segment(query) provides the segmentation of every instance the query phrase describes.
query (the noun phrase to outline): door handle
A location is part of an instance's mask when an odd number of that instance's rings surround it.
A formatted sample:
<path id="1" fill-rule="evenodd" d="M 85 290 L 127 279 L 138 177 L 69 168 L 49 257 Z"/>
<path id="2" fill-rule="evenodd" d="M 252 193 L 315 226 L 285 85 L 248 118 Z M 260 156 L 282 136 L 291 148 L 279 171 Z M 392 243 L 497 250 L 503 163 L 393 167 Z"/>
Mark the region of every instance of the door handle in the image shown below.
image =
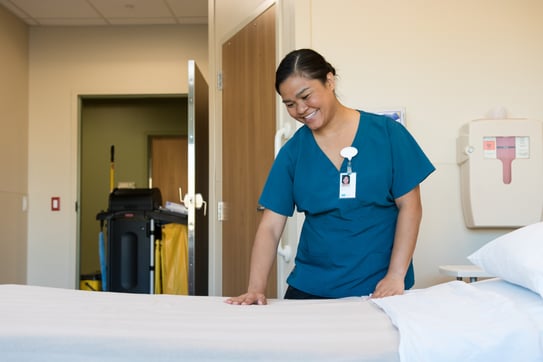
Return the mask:
<path id="1" fill-rule="evenodd" d="M 263 212 L 265 209 L 265 207 L 261 205 L 258 205 L 256 209 L 257 212 Z"/>
<path id="2" fill-rule="evenodd" d="M 201 209 L 203 205 L 204 211 L 203 209 L 204 216 L 206 216 L 207 208 L 207 203 L 204 199 L 203 201 L 203 197 L 200 193 L 196 193 L 195 196 L 195 200 L 188 195 L 190 194 L 186 194 L 184 198 L 183 202 L 186 207 L 194 206 L 195 209 Z"/>

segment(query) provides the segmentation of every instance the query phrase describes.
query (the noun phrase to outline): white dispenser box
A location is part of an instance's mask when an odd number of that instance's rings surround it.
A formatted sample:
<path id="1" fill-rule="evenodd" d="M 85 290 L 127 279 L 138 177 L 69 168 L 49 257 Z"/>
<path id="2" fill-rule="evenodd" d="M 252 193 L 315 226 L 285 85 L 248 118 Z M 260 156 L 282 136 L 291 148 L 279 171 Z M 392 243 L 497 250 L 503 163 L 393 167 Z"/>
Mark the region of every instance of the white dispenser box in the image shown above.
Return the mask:
<path id="1" fill-rule="evenodd" d="M 470 228 L 508 227 L 515 228 L 541 221 L 543 216 L 543 122 L 524 119 L 480 119 L 469 122 L 461 128 L 457 141 L 457 162 L 460 168 L 462 205 L 466 226 Z"/>

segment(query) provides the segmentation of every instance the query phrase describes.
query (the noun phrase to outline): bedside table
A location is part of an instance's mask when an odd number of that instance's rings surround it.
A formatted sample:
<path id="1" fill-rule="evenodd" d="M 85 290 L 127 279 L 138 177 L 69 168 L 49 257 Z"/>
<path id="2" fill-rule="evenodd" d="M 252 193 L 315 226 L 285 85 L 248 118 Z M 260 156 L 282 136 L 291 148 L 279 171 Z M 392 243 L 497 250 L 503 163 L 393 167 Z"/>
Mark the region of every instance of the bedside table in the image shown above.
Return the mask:
<path id="1" fill-rule="evenodd" d="M 463 280 L 463 278 L 469 278 L 469 282 L 475 282 L 478 278 L 483 277 L 494 277 L 477 266 L 471 264 L 469 265 L 444 265 L 439 267 L 440 273 L 445 275 L 452 276 L 456 277 L 457 280 Z"/>

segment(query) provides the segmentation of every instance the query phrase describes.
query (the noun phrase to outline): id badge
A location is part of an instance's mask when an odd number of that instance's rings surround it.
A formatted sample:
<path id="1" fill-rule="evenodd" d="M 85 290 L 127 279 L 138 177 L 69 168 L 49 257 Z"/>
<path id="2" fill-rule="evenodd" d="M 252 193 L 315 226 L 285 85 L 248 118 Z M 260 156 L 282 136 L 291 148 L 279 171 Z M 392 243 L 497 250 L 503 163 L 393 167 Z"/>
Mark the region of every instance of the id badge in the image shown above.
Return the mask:
<path id="1" fill-rule="evenodd" d="M 339 188 L 339 199 L 356 198 L 356 172 L 349 173 L 340 173 Z"/>

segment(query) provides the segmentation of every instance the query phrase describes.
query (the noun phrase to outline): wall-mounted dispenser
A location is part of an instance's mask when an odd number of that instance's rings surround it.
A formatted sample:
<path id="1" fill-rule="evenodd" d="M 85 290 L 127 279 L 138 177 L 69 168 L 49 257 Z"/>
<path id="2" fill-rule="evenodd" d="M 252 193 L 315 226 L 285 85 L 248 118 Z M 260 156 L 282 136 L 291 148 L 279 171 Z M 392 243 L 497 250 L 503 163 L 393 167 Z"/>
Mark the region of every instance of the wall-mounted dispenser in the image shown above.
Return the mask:
<path id="1" fill-rule="evenodd" d="M 478 119 L 470 122 L 463 126 L 457 139 L 457 162 L 460 167 L 462 205 L 466 226 L 470 228 L 497 227 L 520 227 L 543 220 L 543 122 L 524 119 Z"/>

